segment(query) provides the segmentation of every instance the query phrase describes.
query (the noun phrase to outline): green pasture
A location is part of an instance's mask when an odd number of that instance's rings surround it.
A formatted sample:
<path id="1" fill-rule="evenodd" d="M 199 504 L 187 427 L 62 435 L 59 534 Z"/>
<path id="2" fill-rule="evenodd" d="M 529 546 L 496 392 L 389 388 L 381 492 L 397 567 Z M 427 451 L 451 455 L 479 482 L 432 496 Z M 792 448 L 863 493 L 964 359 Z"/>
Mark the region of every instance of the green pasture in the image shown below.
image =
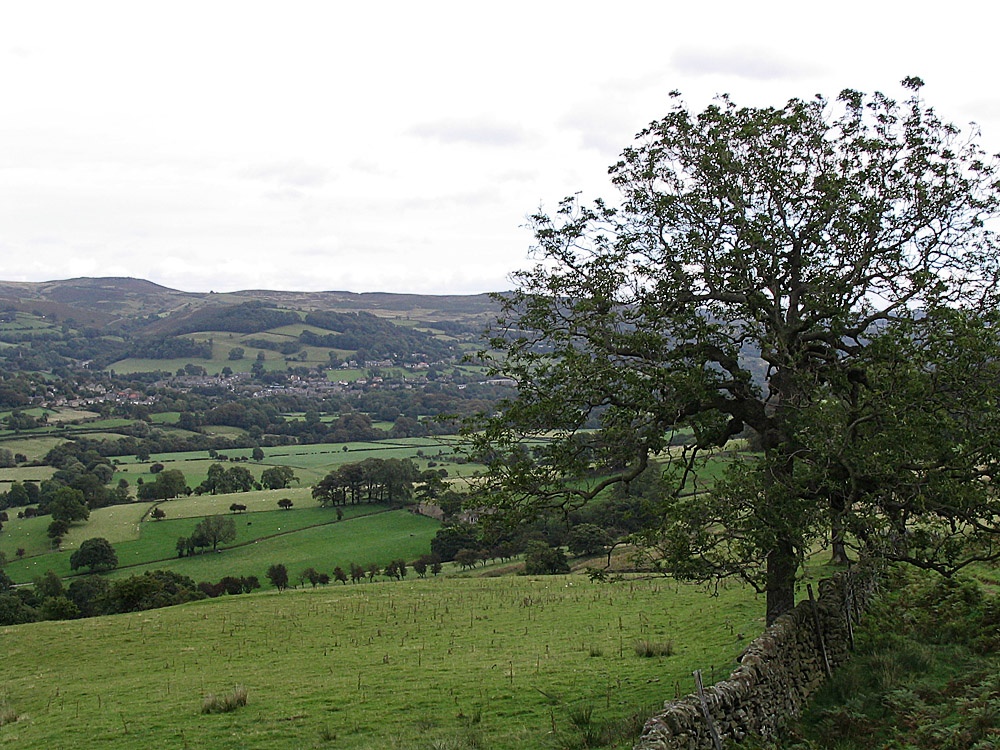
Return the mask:
<path id="1" fill-rule="evenodd" d="M 595 741 L 584 744 L 583 731 L 621 722 L 639 726 L 666 699 L 693 691 L 692 671 L 700 668 L 711 682 L 725 675 L 749 639 L 758 633 L 763 605 L 744 587 L 722 588 L 714 598 L 701 589 L 653 579 L 596 584 L 581 576 L 414 579 L 412 572 L 407 580 L 225 597 L 171 608 L 72 622 L 47 622 L 3 628 L 4 657 L 0 665 L 0 702 L 19 719 L 0 726 L 0 745 L 23 747 L 97 747 L 116 749 L 154 747 L 257 748 L 489 748 L 496 750 L 555 747 L 599 747 Z M 231 692 L 236 684 L 248 689 L 247 705 L 231 713 L 206 715 L 199 712 L 205 695 Z M 639 658 L 634 645 L 642 640 L 673 645 L 673 656 Z M 625 736 L 616 746 L 630 746 L 633 738 Z"/>
<path id="2" fill-rule="evenodd" d="M 346 382 L 350 383 L 368 377 L 370 373 L 365 369 L 357 369 L 339 368 L 332 370 L 328 370 L 327 375 L 328 379 L 337 382 Z"/>
<path id="3" fill-rule="evenodd" d="M 59 407 L 55 409 L 48 409 L 40 410 L 48 414 L 48 420 L 50 424 L 57 424 L 75 421 L 82 421 L 100 419 L 100 414 L 96 412 L 88 410 L 65 407 Z M 35 410 L 28 410 L 28 413 L 33 413 Z M 40 416 L 40 414 L 35 414 L 35 416 Z"/>
<path id="4" fill-rule="evenodd" d="M 74 548 L 84 539 L 102 535 L 114 542 L 119 568 L 109 575 L 120 577 L 164 567 L 192 577 L 196 581 L 215 581 L 227 575 L 240 576 L 255 575 L 267 586 L 265 574 L 272 563 L 284 563 L 292 576 L 310 565 L 329 574 L 336 565 L 386 563 L 399 557 L 410 561 L 430 551 L 430 541 L 441 525 L 435 520 L 402 510 L 388 511 L 383 505 L 350 505 L 344 508 L 344 520 L 339 521 L 333 508 L 299 507 L 230 514 L 236 525 L 236 540 L 215 551 L 178 559 L 176 539 L 192 535 L 198 518 L 176 518 L 169 502 L 162 505 L 168 517 L 161 521 L 143 520 L 140 525 L 138 512 L 148 510 L 148 503 L 115 507 L 122 515 L 107 524 L 118 523 L 117 529 L 89 523 L 73 528 Z M 69 541 L 62 551 L 45 553 L 48 541 L 44 534 L 50 518 L 22 520 L 25 525 L 1 547 L 10 560 L 5 570 L 16 583 L 25 583 L 51 569 L 61 577 L 71 576 Z M 24 559 L 16 559 L 13 553 L 23 539 L 33 536 L 45 539 L 42 553 L 28 549 Z M 127 532 L 132 532 L 132 538 L 121 539 Z"/>
<path id="5" fill-rule="evenodd" d="M 17 312 L 13 321 L 0 322 L 0 331 L 8 331 L 6 332 L 28 330 L 35 331 L 49 329 L 54 329 L 57 327 L 51 322 L 23 312 Z"/>
<path id="6" fill-rule="evenodd" d="M 285 564 L 293 580 L 304 569 L 311 566 L 330 575 L 338 564 L 346 571 L 351 562 L 367 565 L 374 562 L 383 565 L 398 557 L 410 561 L 429 552 L 429 545 L 440 524 L 432 519 L 401 510 L 389 511 L 371 506 L 347 506 L 343 521 L 338 522 L 332 509 L 277 510 L 266 512 L 236 515 L 237 541 L 219 552 L 176 558 L 175 545 L 178 537 L 191 535 L 195 525 L 194 519 L 173 524 L 175 528 L 156 530 L 150 542 L 156 541 L 167 553 L 160 561 L 134 566 L 146 553 L 146 528 L 140 542 L 122 544 L 118 550 L 120 566 L 111 576 L 118 577 L 166 567 L 197 580 L 216 581 L 223 577 L 256 575 L 264 586 L 270 585 L 265 576 L 268 567 L 275 563 Z M 369 513 L 363 516 L 351 517 L 356 513 Z"/>
<path id="7" fill-rule="evenodd" d="M 176 424 L 180 416 L 180 412 L 173 411 L 175 412 L 163 412 L 150 415 L 150 420 L 153 424 L 162 425 L 172 425 Z"/>
<path id="8" fill-rule="evenodd" d="M 271 511 L 277 507 L 277 501 L 283 498 L 291 499 L 294 504 L 293 509 L 319 508 L 318 502 L 312 498 L 310 485 L 280 490 L 264 490 L 239 493 L 182 497 L 160 503 L 160 508 L 167 513 L 167 519 L 190 518 L 197 518 L 209 515 L 228 514 L 230 505 L 234 503 L 248 506 L 248 512 Z"/>
<path id="9" fill-rule="evenodd" d="M 7 417 L 15 411 L 32 416 L 37 419 L 45 416 L 51 418 L 55 415 L 56 411 L 43 407 L 28 407 L 30 408 L 0 410 L 0 419 Z"/>
<path id="10" fill-rule="evenodd" d="M 73 524 L 64 539 L 62 546 L 66 559 L 66 570 L 68 574 L 68 555 L 86 538 L 103 537 L 115 544 L 124 541 L 138 539 L 140 534 L 140 522 L 151 507 L 152 503 L 134 503 L 125 505 L 113 506 L 92 511 L 88 522 Z M 8 509 L 10 520 L 4 524 L 4 530 L 0 537 L 0 548 L 9 558 L 12 571 L 29 564 L 29 559 L 37 557 L 54 560 L 64 553 L 53 552 L 46 530 L 53 519 L 49 515 L 31 518 L 16 518 L 19 509 Z M 24 548 L 26 555 L 24 560 L 16 560 L 15 553 L 18 548 Z M 17 580 L 26 581 L 36 574 L 32 574 Z"/>
<path id="11" fill-rule="evenodd" d="M 246 434 L 245 430 L 238 427 L 226 425 L 204 425 L 201 429 L 203 433 L 210 436 L 223 437 L 241 437 Z"/>
<path id="12" fill-rule="evenodd" d="M 27 437 L 23 434 L 7 439 L 0 440 L 0 446 L 8 449 L 13 453 L 22 453 L 31 461 L 41 460 L 52 448 L 67 442 L 66 438 L 51 435 Z"/>
<path id="13" fill-rule="evenodd" d="M 15 481 L 21 482 L 28 481 L 40 482 L 51 477 L 55 473 L 56 469 L 50 466 L 22 466 L 10 468 L 0 468 L 0 492 L 5 492 L 9 487 L 5 485 Z"/>
<path id="14" fill-rule="evenodd" d="M 423 470 L 429 461 L 435 461 L 439 468 L 446 468 L 451 476 L 467 475 L 482 467 L 474 464 L 450 464 L 457 438 L 444 437 L 435 438 L 405 438 L 389 441 L 355 442 L 343 444 L 319 444 L 280 446 L 263 448 L 265 456 L 262 461 L 241 461 L 238 465 L 245 466 L 258 481 L 263 470 L 271 466 L 288 466 L 294 470 L 300 482 L 292 487 L 311 486 L 329 472 L 346 463 L 355 463 L 370 458 L 410 458 Z M 152 463 L 162 463 L 166 469 L 176 469 L 183 472 L 189 486 L 194 488 L 207 477 L 208 467 L 217 462 L 229 467 L 227 461 L 210 458 L 207 451 L 190 451 L 174 453 L 153 454 L 148 462 L 138 462 L 134 455 L 116 457 L 120 474 L 115 478 L 125 477 L 133 487 L 140 476 L 144 482 L 156 480 L 148 470 Z M 252 448 L 233 448 L 220 452 L 228 458 L 250 458 Z"/>

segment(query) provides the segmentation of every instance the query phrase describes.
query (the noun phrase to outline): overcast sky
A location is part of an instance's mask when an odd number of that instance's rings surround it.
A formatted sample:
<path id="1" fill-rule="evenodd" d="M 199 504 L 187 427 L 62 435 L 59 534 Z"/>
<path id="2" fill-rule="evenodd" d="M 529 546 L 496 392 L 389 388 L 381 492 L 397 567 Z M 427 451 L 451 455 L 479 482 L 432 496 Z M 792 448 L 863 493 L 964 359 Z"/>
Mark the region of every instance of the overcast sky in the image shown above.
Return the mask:
<path id="1" fill-rule="evenodd" d="M 960 127 L 977 121 L 987 149 L 1000 152 L 1000 94 L 989 82 L 996 67 L 992 27 L 979 2 L 954 1 L 933 14 L 901 2 L 628 2 L 474 2 L 320 2 L 31 0 L 0 5 L 0 280 L 36 281 L 84 276 L 133 276 L 186 291 L 256 289 L 475 293 L 509 288 L 508 273 L 529 263 L 526 217 L 540 206 L 552 209 L 565 194 L 612 195 L 606 170 L 642 126 L 667 112 L 667 93 L 677 88 L 698 109 L 725 91 L 739 104 L 768 105 L 820 93 L 832 98 L 844 87 L 903 96 L 897 81 L 909 74 L 925 78 L 924 98 Z"/>

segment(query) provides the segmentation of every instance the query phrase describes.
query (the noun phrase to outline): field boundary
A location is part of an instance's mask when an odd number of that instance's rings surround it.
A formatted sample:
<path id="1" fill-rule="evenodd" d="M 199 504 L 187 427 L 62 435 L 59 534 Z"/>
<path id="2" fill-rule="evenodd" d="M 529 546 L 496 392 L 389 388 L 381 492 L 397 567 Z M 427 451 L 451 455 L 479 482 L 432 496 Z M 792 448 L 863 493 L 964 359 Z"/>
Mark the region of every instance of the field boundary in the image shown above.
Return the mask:
<path id="1" fill-rule="evenodd" d="M 810 696 L 831 675 L 832 670 L 847 660 L 853 647 L 853 627 L 877 591 L 879 578 L 871 566 L 857 566 L 818 583 L 819 597 L 815 600 L 809 587 L 810 597 L 782 616 L 748 647 L 740 658 L 740 664 L 727 679 L 707 688 L 703 692 L 665 703 L 662 711 L 647 721 L 635 750 L 721 750 L 727 740 L 738 742 L 749 736 L 771 737 L 790 718 L 799 714 Z"/>

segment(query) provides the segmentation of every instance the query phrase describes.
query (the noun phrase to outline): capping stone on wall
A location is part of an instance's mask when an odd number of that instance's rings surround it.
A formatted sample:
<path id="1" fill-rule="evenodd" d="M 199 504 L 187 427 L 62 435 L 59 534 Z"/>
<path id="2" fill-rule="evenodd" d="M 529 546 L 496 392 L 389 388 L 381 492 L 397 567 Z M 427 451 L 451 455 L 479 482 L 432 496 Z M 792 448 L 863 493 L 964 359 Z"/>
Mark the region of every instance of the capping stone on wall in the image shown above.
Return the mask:
<path id="1" fill-rule="evenodd" d="M 832 670 L 849 658 L 852 626 L 875 592 L 878 578 L 871 568 L 859 566 L 818 583 L 819 595 L 816 601 L 803 600 L 791 611 L 781 616 L 759 637 L 749 645 L 729 678 L 705 689 L 704 694 L 707 707 L 723 747 L 730 741 L 739 741 L 749 735 L 770 736 L 791 717 L 798 715 L 809 697 L 827 678 L 827 661 Z M 647 721 L 635 750 L 715 750 L 716 745 L 704 716 L 700 696 L 690 695 L 681 699 L 665 703 L 662 711 Z"/>

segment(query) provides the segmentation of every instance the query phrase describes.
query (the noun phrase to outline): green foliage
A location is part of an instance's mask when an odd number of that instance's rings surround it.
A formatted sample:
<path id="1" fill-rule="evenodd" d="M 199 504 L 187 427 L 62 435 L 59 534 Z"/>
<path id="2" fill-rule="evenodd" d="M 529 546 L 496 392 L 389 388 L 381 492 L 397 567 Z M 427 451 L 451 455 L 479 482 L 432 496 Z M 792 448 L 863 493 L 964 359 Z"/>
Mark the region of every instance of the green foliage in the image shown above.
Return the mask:
<path id="1" fill-rule="evenodd" d="M 153 482 L 146 482 L 137 488 L 137 497 L 141 500 L 165 500 L 175 498 L 189 492 L 186 479 L 182 471 L 175 468 L 158 472 Z"/>
<path id="2" fill-rule="evenodd" d="M 221 307 L 208 307 L 197 310 L 172 326 L 175 334 L 191 333 L 201 331 L 227 331 L 243 333 L 254 333 L 277 327 L 300 322 L 299 316 L 295 311 L 277 309 L 259 301 L 254 301 L 236 305 Z"/>
<path id="3" fill-rule="evenodd" d="M 695 113 L 676 97 L 668 115 L 650 124 L 610 170 L 621 200 L 586 205 L 576 198 L 564 199 L 555 215 L 534 215 L 537 266 L 515 274 L 516 290 L 496 297 L 503 307 L 482 357 L 497 374 L 518 381 L 518 396 L 468 426 L 472 455 L 489 467 L 477 490 L 514 523 L 550 512 L 574 513 L 614 485 L 640 478 L 652 459 L 667 460 L 671 486 L 647 535 L 667 570 L 696 581 L 738 576 L 765 593 L 768 622 L 794 605 L 795 581 L 807 553 L 831 537 L 839 544 L 852 534 L 869 552 L 952 571 L 971 560 L 999 559 L 996 499 L 981 479 L 995 476 L 1000 326 L 990 310 L 997 310 L 1000 270 L 993 227 L 1000 205 L 998 166 L 971 137 L 944 121 L 920 98 L 918 79 L 906 79 L 907 101 L 846 90 L 835 101 L 793 99 L 780 107 L 740 107 L 726 97 Z M 736 460 L 708 497 L 691 497 L 700 455 L 748 432 L 755 435 L 763 455 Z"/>
<path id="4" fill-rule="evenodd" d="M 81 543 L 80 548 L 71 554 L 70 561 L 70 567 L 74 571 L 87 566 L 91 572 L 111 570 L 118 566 L 118 558 L 114 548 L 108 540 L 99 537 L 88 539 Z"/>
<path id="5" fill-rule="evenodd" d="M 568 549 L 573 554 L 579 556 L 597 554 L 604 551 L 605 547 L 611 543 L 611 538 L 605 530 L 593 524 L 576 524 L 571 528 L 567 542 Z"/>
<path id="6" fill-rule="evenodd" d="M 129 357 L 144 359 L 165 360 L 193 357 L 208 359 L 212 359 L 212 348 L 208 342 L 201 342 L 188 338 L 175 337 L 169 338 L 147 340 L 134 342 L 129 351 Z"/>
<path id="7" fill-rule="evenodd" d="M 285 564 L 272 564 L 267 570 L 266 575 L 268 579 L 274 587 L 281 591 L 288 587 L 289 579 L 287 568 Z"/>
<path id="8" fill-rule="evenodd" d="M 477 527 L 467 523 L 457 523 L 444 526 L 438 530 L 430 545 L 431 551 L 440 561 L 445 562 L 455 560 L 458 553 L 463 549 L 472 550 L 479 550 L 482 545 Z"/>
<path id="9" fill-rule="evenodd" d="M 238 492 L 247 492 L 254 488 L 256 483 L 252 474 L 246 467 L 240 466 L 224 467 L 218 463 L 214 463 L 209 467 L 207 478 L 194 490 L 198 494 L 226 494 Z"/>
<path id="10" fill-rule="evenodd" d="M 414 484 L 420 476 L 416 466 L 410 459 L 381 458 L 370 458 L 358 463 L 345 464 L 327 474 L 312 490 L 312 496 L 325 506 L 344 505 L 348 503 L 357 504 L 364 499 L 368 502 L 391 503 L 407 500 L 412 496 Z"/>
<path id="11" fill-rule="evenodd" d="M 85 504 L 83 491 L 69 487 L 61 487 L 51 494 L 45 507 L 55 521 L 62 521 L 68 524 L 81 521 L 86 521 L 90 515 L 90 511 Z"/>
<path id="12" fill-rule="evenodd" d="M 793 750 L 893 750 L 904 747 L 913 750 L 984 750 L 994 747 L 1000 711 L 1000 661 L 997 656 L 997 612 L 1000 606 L 996 593 L 987 596 L 974 581 L 948 581 L 942 578 L 896 574 L 881 602 L 868 615 L 856 635 L 858 642 L 857 654 L 818 693 L 801 720 L 794 722 L 773 745 L 758 745 Z"/>
<path id="13" fill-rule="evenodd" d="M 234 541 L 236 537 L 236 527 L 234 519 L 228 516 L 217 515 L 208 517 L 198 522 L 192 535 L 197 541 L 195 546 L 211 546 L 213 550 L 217 549 L 218 545 Z"/>
<path id="14" fill-rule="evenodd" d="M 525 563 L 524 574 L 529 575 L 555 575 L 568 573 L 570 568 L 564 552 L 559 548 L 551 547 L 543 542 L 532 541 L 528 543 L 525 552 Z"/>
<path id="15" fill-rule="evenodd" d="M 265 489 L 285 489 L 290 486 L 291 482 L 298 481 L 294 471 L 288 466 L 267 467 L 262 473 L 260 483 Z"/>

